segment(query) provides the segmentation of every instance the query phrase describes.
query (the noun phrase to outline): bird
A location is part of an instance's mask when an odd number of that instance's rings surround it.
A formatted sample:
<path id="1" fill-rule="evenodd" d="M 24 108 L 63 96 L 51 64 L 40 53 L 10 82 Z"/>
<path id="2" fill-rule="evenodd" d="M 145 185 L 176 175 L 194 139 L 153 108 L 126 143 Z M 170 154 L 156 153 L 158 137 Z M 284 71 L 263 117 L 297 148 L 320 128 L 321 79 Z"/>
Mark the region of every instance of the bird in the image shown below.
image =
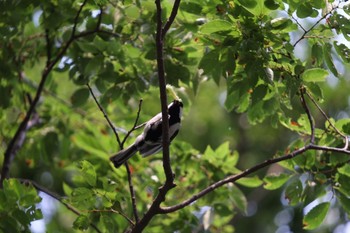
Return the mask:
<path id="1" fill-rule="evenodd" d="M 136 138 L 135 142 L 125 149 L 122 150 L 110 157 L 110 161 L 113 162 L 114 166 L 118 168 L 139 151 L 142 157 L 146 157 L 150 155 L 154 154 L 162 150 L 162 113 L 158 113 L 146 123 L 143 132 L 138 136 Z M 176 137 L 180 129 L 181 125 L 181 121 L 183 105 L 182 101 L 180 99 L 176 99 L 169 104 L 168 107 L 169 134 L 170 142 Z"/>

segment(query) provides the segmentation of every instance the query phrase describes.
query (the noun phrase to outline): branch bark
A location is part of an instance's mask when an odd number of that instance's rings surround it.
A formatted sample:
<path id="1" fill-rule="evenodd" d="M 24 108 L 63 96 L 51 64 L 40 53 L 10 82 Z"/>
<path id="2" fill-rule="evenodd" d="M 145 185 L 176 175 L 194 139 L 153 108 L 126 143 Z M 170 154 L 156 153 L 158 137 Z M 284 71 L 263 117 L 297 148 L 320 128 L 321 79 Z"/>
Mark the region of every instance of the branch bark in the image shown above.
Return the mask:
<path id="1" fill-rule="evenodd" d="M 149 223 L 154 216 L 160 213 L 160 205 L 165 199 L 167 192 L 171 189 L 175 187 L 174 180 L 174 175 L 171 167 L 170 160 L 169 143 L 170 145 L 169 132 L 169 124 L 168 120 L 163 120 L 168 118 L 167 100 L 166 87 L 166 83 L 164 63 L 163 52 L 163 48 L 165 36 L 171 25 L 175 19 L 180 4 L 180 0 L 176 0 L 173 7 L 171 14 L 163 29 L 162 16 L 162 9 L 160 0 L 155 1 L 157 12 L 157 26 L 156 39 L 157 61 L 159 84 L 161 106 L 162 118 L 162 128 L 163 136 L 162 134 L 163 152 L 163 168 L 166 178 L 164 185 L 160 187 L 158 193 L 151 206 L 140 221 L 136 224 L 132 230 L 132 232 L 142 232 L 143 230 Z"/>

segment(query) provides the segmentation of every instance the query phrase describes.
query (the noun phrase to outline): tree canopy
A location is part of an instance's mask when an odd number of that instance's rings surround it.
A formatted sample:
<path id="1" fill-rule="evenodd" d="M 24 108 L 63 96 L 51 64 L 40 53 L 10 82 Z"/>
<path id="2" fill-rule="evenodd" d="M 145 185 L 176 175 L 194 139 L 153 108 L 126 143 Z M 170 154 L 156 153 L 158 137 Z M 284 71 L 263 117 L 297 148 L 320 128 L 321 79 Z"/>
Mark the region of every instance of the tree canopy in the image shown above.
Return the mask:
<path id="1" fill-rule="evenodd" d="M 189 1 L 119 0 L 50 0 L 44 1 L 0 0 L 0 24 L 0 134 L 2 155 L 0 185 L 0 232 L 41 232 L 32 225 L 41 219 L 46 232 L 340 232 L 348 226 L 347 219 L 350 212 L 350 152 L 349 148 L 350 120 L 349 68 L 350 58 L 350 4 L 345 0 L 315 0 L 309 1 L 275 0 Z M 163 141 L 163 152 L 146 158 L 136 155 L 117 170 L 109 160 L 110 156 L 133 142 L 136 136 L 141 133 L 145 122 L 160 111 L 166 117 L 167 104 L 173 99 L 166 92 L 166 85 L 170 85 L 184 103 L 184 117 L 179 135 L 173 142 Z M 168 125 L 164 123 L 165 140 Z"/>

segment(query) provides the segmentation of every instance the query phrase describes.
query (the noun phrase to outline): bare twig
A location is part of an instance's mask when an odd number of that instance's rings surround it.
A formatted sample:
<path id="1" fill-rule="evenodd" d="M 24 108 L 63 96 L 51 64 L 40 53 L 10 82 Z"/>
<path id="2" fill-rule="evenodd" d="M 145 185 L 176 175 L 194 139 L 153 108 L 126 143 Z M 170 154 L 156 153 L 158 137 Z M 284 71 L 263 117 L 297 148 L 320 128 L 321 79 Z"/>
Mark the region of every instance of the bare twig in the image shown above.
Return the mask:
<path id="1" fill-rule="evenodd" d="M 127 216 L 123 213 L 117 210 L 111 208 L 109 209 L 96 209 L 85 211 L 91 213 L 91 212 L 96 213 L 101 213 L 105 212 L 109 213 L 110 212 L 121 215 L 122 216 L 129 222 L 132 226 L 136 224 Z"/>
<path id="2" fill-rule="evenodd" d="M 135 222 L 137 223 L 139 222 L 139 218 L 137 208 L 135 192 L 133 185 L 133 183 L 131 177 L 131 172 L 129 166 L 127 162 L 125 162 L 125 166 L 127 171 L 129 187 L 131 198 L 132 205 L 134 217 L 135 218 Z"/>
<path id="3" fill-rule="evenodd" d="M 143 100 L 141 99 L 140 98 L 138 109 L 137 115 L 135 120 L 134 123 L 133 127 L 129 130 L 120 144 L 121 149 L 123 149 L 124 143 L 125 143 L 127 139 L 134 130 L 139 128 L 141 127 L 137 126 L 138 121 L 140 116 L 142 105 Z M 143 123 L 145 124 L 142 124 L 143 127 L 146 123 Z"/>
<path id="4" fill-rule="evenodd" d="M 86 84 L 96 104 L 100 110 L 107 121 L 113 132 L 119 145 L 121 145 L 121 142 L 117 131 L 115 127 L 104 110 L 100 104 L 99 103 L 94 93 L 89 84 L 88 82 L 87 84 Z"/>
<path id="5" fill-rule="evenodd" d="M 335 10 L 340 6 L 338 5 L 336 6 L 332 6 L 332 9 L 328 12 L 325 14 L 318 20 L 308 29 L 307 30 L 301 26 L 297 20 L 293 18 L 296 22 L 302 29 L 304 31 L 300 38 L 293 44 L 293 47 L 295 47 L 300 41 L 304 39 L 306 35 L 316 27 L 321 21 L 325 19 Z"/>
<path id="6" fill-rule="evenodd" d="M 292 13 L 291 17 L 292 15 L 292 18 L 303 31 L 306 32 L 307 31 L 299 22 L 293 15 Z"/>
<path id="7" fill-rule="evenodd" d="M 301 87 L 300 90 L 300 100 L 303 107 L 306 113 L 310 124 L 311 132 L 311 136 L 310 143 L 313 144 L 315 143 L 315 126 L 314 121 L 310 112 L 310 110 L 305 100 L 304 93 L 306 91 L 304 87 Z"/>
<path id="8" fill-rule="evenodd" d="M 180 4 L 181 0 L 175 0 L 174 3 L 171 13 L 169 17 L 162 30 L 162 39 L 163 41 L 167 32 L 170 28 L 170 27 L 174 21 L 176 17 Z"/>
<path id="9" fill-rule="evenodd" d="M 320 112 L 330 125 L 340 136 L 344 138 L 345 142 L 343 143 L 345 144 L 343 149 L 347 149 L 349 145 L 349 141 L 347 135 L 346 135 L 340 131 L 339 130 L 333 123 L 329 118 L 322 108 L 319 105 L 309 92 L 306 89 L 305 92 L 309 98 Z"/>
<path id="10" fill-rule="evenodd" d="M 47 61 L 46 65 L 47 67 L 49 63 L 50 65 L 51 59 L 51 51 L 52 45 L 51 47 L 51 42 L 49 34 L 49 29 L 45 29 L 45 33 L 46 45 L 46 51 Z"/>

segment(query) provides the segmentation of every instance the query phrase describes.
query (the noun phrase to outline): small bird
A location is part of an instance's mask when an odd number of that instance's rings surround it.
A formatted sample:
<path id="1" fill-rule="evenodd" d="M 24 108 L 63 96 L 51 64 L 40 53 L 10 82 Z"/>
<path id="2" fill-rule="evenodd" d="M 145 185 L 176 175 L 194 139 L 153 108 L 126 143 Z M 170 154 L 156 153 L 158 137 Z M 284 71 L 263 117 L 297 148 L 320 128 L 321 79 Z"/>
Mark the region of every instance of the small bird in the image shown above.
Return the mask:
<path id="1" fill-rule="evenodd" d="M 134 143 L 127 148 L 120 151 L 116 154 L 109 158 L 117 169 L 118 168 L 139 151 L 142 156 L 145 157 L 156 153 L 162 150 L 162 113 L 159 113 L 147 122 L 142 133 L 136 139 Z M 175 138 L 178 133 L 181 126 L 181 120 L 183 104 L 180 100 L 175 100 L 168 105 L 169 134 L 170 140 L 171 141 Z"/>

